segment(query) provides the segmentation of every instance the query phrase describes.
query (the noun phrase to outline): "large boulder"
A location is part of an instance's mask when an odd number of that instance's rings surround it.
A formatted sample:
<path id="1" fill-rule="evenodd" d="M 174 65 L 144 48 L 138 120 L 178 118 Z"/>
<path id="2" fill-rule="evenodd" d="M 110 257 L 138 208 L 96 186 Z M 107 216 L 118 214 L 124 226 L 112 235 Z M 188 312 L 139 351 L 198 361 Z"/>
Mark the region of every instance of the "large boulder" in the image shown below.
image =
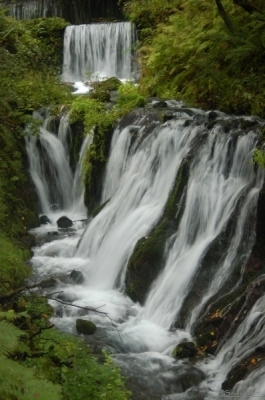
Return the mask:
<path id="1" fill-rule="evenodd" d="M 80 333 L 88 335 L 94 334 L 97 328 L 95 324 L 92 321 L 80 319 L 77 319 L 76 322 L 76 329 L 78 333 Z"/>
<path id="2" fill-rule="evenodd" d="M 59 228 L 68 228 L 72 226 L 73 224 L 72 220 L 70 220 L 67 216 L 63 216 L 61 217 L 57 220 L 57 224 Z"/>

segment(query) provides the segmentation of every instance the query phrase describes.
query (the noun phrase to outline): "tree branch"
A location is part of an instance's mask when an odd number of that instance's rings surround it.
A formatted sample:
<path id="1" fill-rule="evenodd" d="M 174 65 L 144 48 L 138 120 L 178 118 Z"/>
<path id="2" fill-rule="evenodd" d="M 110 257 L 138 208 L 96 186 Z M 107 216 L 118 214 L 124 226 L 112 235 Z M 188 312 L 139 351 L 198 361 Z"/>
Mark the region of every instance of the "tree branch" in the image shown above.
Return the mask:
<path id="1" fill-rule="evenodd" d="M 248 0 L 233 0 L 234 4 L 239 6 L 249 13 L 257 12 L 261 13 L 263 11 L 253 4 L 248 2 Z"/>

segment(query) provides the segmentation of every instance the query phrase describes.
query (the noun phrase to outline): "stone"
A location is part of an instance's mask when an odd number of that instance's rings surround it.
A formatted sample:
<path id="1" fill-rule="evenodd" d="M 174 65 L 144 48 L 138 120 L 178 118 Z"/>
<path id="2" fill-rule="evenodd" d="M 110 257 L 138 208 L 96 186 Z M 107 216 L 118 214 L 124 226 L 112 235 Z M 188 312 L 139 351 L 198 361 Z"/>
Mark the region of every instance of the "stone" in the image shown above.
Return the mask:
<path id="1" fill-rule="evenodd" d="M 152 106 L 154 107 L 152 108 L 164 108 L 168 107 L 167 103 L 166 102 L 161 100 L 162 101 L 158 101 L 154 102 Z"/>
<path id="2" fill-rule="evenodd" d="M 57 220 L 57 224 L 59 228 L 68 228 L 72 226 L 73 224 L 72 220 L 70 220 L 67 216 L 63 216 L 61 217 Z"/>
<path id="3" fill-rule="evenodd" d="M 94 334 L 97 328 L 95 324 L 92 321 L 80 319 L 77 319 L 76 322 L 76 329 L 78 333 L 80 333 L 88 335 Z"/>
<path id="4" fill-rule="evenodd" d="M 41 281 L 40 286 L 42 288 L 46 288 L 53 287 L 57 286 L 58 283 L 56 279 L 52 278 L 47 278 L 49 279 L 44 279 L 46 280 Z"/>
<path id="5" fill-rule="evenodd" d="M 175 115 L 174 117 L 174 113 L 170 112 L 166 112 L 163 116 L 163 122 L 166 122 L 170 120 L 174 119 Z"/>
<path id="6" fill-rule="evenodd" d="M 70 278 L 77 284 L 82 284 L 85 280 L 83 273 L 81 271 L 73 270 L 70 274 Z"/>
<path id="7" fill-rule="evenodd" d="M 40 224 L 42 225 L 49 224 L 47 223 L 51 224 L 51 222 L 49 218 L 45 215 L 41 215 L 39 218 L 40 220 Z"/>
<path id="8" fill-rule="evenodd" d="M 174 348 L 172 355 L 176 358 L 187 358 L 194 357 L 196 356 L 198 352 L 195 343 L 188 341 L 181 343 Z"/>

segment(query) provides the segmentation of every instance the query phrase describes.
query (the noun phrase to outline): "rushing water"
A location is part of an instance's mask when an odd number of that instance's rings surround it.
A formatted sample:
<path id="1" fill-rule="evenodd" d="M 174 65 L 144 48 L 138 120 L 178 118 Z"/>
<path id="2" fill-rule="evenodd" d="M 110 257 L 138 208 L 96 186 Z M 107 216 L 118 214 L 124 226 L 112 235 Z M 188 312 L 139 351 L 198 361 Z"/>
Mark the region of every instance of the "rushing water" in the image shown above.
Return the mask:
<path id="1" fill-rule="evenodd" d="M 35 248 L 32 264 L 38 279 L 52 275 L 58 278 L 59 290 L 64 290 L 64 296 L 76 305 L 94 307 L 108 313 L 115 325 L 103 315 L 90 313 L 87 317 L 98 325 L 97 332 L 89 340 L 91 346 L 107 345 L 124 372 L 134 384 L 139 399 L 220 399 L 224 394 L 220 387 L 231 367 L 258 346 L 264 346 L 264 297 L 259 299 L 233 335 L 221 344 L 215 358 L 210 358 L 192 366 L 186 362 L 174 360 L 171 356 L 173 347 L 185 339 L 191 339 L 192 328 L 206 303 L 227 282 L 244 245 L 244 258 L 249 255 L 254 239 L 254 223 L 248 224 L 249 219 L 255 221 L 257 199 L 263 183 L 263 174 L 255 168 L 251 160 L 257 137 L 254 131 L 244 134 L 237 131 L 223 132 L 222 123 L 209 130 L 205 129 L 206 114 L 202 111 L 189 110 L 190 117 L 186 112 L 175 112 L 178 118 L 165 124 L 155 123 L 150 130 L 150 119 L 143 117 L 136 118 L 132 124 L 122 129 L 118 126 L 114 132 L 102 192 L 102 203 L 108 201 L 102 211 L 94 218 L 90 219 L 86 228 L 80 220 L 86 219 L 81 176 L 81 166 L 85 151 L 93 139 L 92 133 L 85 138 L 74 176 L 69 166 L 68 145 L 71 135 L 66 116 L 61 121 L 58 136 L 48 131 L 47 123 L 42 127 L 39 140 L 29 135 L 26 142 L 30 163 L 30 170 L 39 198 L 42 213 L 47 214 L 52 223 L 35 229 L 34 233 L 43 239 L 50 232 L 59 231 L 55 241 L 42 244 Z M 126 265 L 135 245 L 140 238 L 148 235 L 161 216 L 181 163 L 187 157 L 192 155 L 183 211 L 178 230 L 167 242 L 165 253 L 165 266 L 153 284 L 143 308 L 123 294 Z M 203 258 L 211 244 L 237 214 L 232 238 L 208 280 L 203 294 L 187 320 L 185 330 L 170 329 L 199 270 Z M 51 302 L 57 311 L 53 322 L 63 330 L 75 333 L 75 321 L 79 314 L 74 307 L 59 308 L 55 300 Z M 235 390 L 245 392 L 247 387 L 264 394 L 263 370 L 262 366 L 250 374 L 245 383 L 238 383 Z M 74 269 L 81 270 L 85 277 L 85 282 L 78 286 L 61 279 Z M 66 215 L 75 221 L 71 231 L 57 230 L 56 219 L 62 215 Z M 230 117 L 219 114 L 220 120 Z M 58 205 L 55 210 L 53 204 L 55 198 Z M 237 399 L 246 399 L 242 394 Z"/>
<path id="2" fill-rule="evenodd" d="M 134 26 L 129 22 L 121 22 L 117 23 L 96 24 L 82 25 L 73 25 L 66 28 L 64 38 L 64 55 L 62 80 L 68 82 L 85 81 L 89 79 L 91 75 L 95 78 L 111 77 L 114 76 L 120 79 L 127 80 L 133 79 L 133 67 L 132 48 L 136 39 L 136 32 Z"/>
<path id="3" fill-rule="evenodd" d="M 7 2 L 8 11 L 8 15 L 14 18 L 19 19 L 28 19 L 41 18 L 55 16 L 61 17 L 62 15 L 60 8 L 56 1 L 50 0 L 25 0 L 27 1 Z"/>

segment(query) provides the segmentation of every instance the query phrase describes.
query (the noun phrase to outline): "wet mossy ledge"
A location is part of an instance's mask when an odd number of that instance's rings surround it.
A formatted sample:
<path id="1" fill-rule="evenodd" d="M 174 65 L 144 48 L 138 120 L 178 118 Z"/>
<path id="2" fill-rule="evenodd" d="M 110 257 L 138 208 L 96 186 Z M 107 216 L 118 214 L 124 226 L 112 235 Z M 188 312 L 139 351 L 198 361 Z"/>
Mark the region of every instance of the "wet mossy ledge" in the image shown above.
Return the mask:
<path id="1" fill-rule="evenodd" d="M 133 301 L 137 301 L 143 304 L 151 285 L 161 270 L 164 264 L 164 250 L 166 241 L 171 235 L 177 231 L 179 221 L 183 202 L 185 195 L 185 188 L 188 182 L 189 168 L 189 164 L 188 160 L 184 160 L 179 169 L 175 182 L 168 200 L 162 217 L 160 221 L 147 237 L 142 238 L 137 242 L 132 255 L 129 260 L 127 267 L 125 282 L 126 286 L 126 293 Z"/>

